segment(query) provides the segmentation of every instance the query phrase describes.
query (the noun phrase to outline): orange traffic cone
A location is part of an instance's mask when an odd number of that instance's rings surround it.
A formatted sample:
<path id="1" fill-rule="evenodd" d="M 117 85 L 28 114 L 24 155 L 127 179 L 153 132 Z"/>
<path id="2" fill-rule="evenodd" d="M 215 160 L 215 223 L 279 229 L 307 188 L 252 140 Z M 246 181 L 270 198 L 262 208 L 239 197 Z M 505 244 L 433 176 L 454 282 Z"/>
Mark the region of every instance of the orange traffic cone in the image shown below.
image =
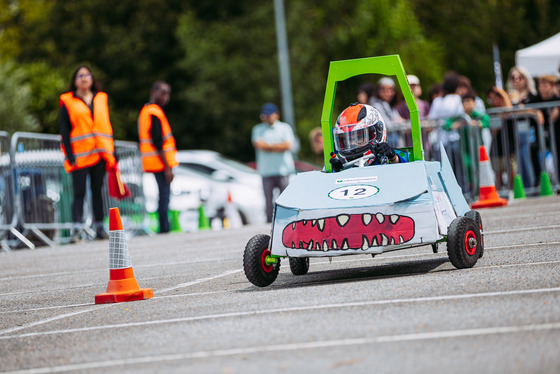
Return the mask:
<path id="1" fill-rule="evenodd" d="M 243 226 L 242 219 L 239 212 L 233 203 L 231 194 L 228 190 L 228 196 L 227 201 L 225 207 L 225 216 L 223 222 L 223 227 L 227 229 L 228 228 L 239 228 Z"/>
<path id="2" fill-rule="evenodd" d="M 491 167 L 490 161 L 489 161 L 485 146 L 479 146 L 479 172 L 480 178 L 479 199 L 471 204 L 471 208 L 475 209 L 479 208 L 492 207 L 505 206 L 509 203 L 506 199 L 500 198 L 495 187 L 494 174 Z"/>
<path id="3" fill-rule="evenodd" d="M 153 297 L 153 290 L 150 288 L 140 289 L 139 285 L 134 276 L 132 266 L 120 215 L 118 208 L 111 208 L 109 214 L 110 264 L 110 279 L 105 293 L 95 295 L 95 303 L 98 304 L 123 302 L 148 299 Z"/>

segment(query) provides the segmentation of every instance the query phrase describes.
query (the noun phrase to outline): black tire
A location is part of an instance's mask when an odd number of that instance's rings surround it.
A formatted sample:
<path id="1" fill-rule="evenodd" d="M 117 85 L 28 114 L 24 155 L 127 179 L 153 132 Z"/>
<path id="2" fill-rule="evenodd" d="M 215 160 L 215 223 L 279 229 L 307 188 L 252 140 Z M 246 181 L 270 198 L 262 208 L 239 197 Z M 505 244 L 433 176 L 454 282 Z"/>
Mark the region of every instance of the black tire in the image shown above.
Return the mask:
<path id="1" fill-rule="evenodd" d="M 457 269 L 470 268 L 474 266 L 479 258 L 481 246 L 480 245 L 480 232 L 475 222 L 471 218 L 465 217 L 457 217 L 451 224 L 448 229 L 447 246 L 448 255 L 451 262 Z"/>
<path id="2" fill-rule="evenodd" d="M 290 269 L 293 275 L 299 276 L 300 275 L 304 275 L 308 273 L 309 267 L 309 258 L 307 257 L 298 258 L 296 257 L 291 257 L 293 258 L 289 258 Z"/>
<path id="3" fill-rule="evenodd" d="M 247 244 L 245 248 L 243 260 L 244 270 L 247 279 L 253 284 L 260 287 L 266 287 L 275 281 L 279 272 L 280 266 L 280 258 L 277 259 L 277 263 L 269 265 L 265 264 L 265 259 L 270 253 L 269 247 L 270 237 L 269 235 L 260 234 L 252 237 Z"/>
<path id="4" fill-rule="evenodd" d="M 479 212 L 474 210 L 472 210 L 465 213 L 465 216 L 472 219 L 479 228 L 480 234 L 480 253 L 479 258 L 483 258 L 484 248 L 484 235 L 482 219 Z"/>

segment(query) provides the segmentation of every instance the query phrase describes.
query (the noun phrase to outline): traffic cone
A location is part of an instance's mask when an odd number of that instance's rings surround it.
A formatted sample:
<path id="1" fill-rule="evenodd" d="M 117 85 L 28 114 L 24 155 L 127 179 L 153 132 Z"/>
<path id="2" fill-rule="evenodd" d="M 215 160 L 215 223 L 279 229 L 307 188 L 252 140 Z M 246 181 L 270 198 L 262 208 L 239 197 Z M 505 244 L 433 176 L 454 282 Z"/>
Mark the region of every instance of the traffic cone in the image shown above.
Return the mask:
<path id="1" fill-rule="evenodd" d="M 202 203 L 199 207 L 198 211 L 199 215 L 199 230 L 207 230 L 211 228 L 209 220 L 206 216 L 204 211 L 204 207 Z"/>
<path id="2" fill-rule="evenodd" d="M 523 182 L 520 175 L 516 174 L 513 181 L 514 183 L 514 199 L 519 199 L 526 198 L 526 194 L 525 194 Z"/>
<path id="3" fill-rule="evenodd" d="M 176 210 L 170 210 L 169 212 L 170 228 L 170 232 L 173 233 L 182 232 L 181 224 L 180 223 L 179 218 L 180 212 Z"/>
<path id="4" fill-rule="evenodd" d="M 479 200 L 472 203 L 471 208 L 475 209 L 489 207 L 507 206 L 508 202 L 506 199 L 500 198 L 495 187 L 494 174 L 491 167 L 490 161 L 489 161 L 485 146 L 479 146 L 479 171 L 480 177 Z"/>
<path id="5" fill-rule="evenodd" d="M 124 232 L 118 208 L 111 208 L 109 214 L 110 278 L 106 292 L 95 295 L 95 303 L 98 304 L 123 302 L 148 299 L 153 297 L 153 290 L 150 288 L 140 289 L 139 285 L 134 276 L 132 266 Z"/>
<path id="6" fill-rule="evenodd" d="M 223 228 L 239 228 L 243 226 L 242 219 L 239 212 L 235 207 L 232 200 L 231 194 L 232 193 L 228 192 L 228 196 L 224 211 L 225 216 L 223 222 Z"/>
<path id="7" fill-rule="evenodd" d="M 554 192 L 552 188 L 549 176 L 547 172 L 541 172 L 540 181 L 540 185 L 541 187 L 540 192 L 540 196 L 553 196 Z"/>

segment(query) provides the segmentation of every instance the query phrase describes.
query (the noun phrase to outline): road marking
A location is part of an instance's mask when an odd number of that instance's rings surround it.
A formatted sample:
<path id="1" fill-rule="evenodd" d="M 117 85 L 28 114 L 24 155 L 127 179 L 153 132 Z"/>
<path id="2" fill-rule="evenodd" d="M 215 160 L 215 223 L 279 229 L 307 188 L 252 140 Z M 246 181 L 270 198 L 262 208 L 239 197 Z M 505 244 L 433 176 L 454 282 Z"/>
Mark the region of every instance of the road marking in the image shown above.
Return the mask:
<path id="1" fill-rule="evenodd" d="M 521 228 L 509 229 L 504 230 L 488 231 L 484 231 L 484 235 L 493 234 L 514 233 L 518 232 L 527 231 L 533 231 L 542 230 L 555 229 L 560 228 L 560 225 L 548 225 L 546 226 L 537 226 Z"/>
<path id="2" fill-rule="evenodd" d="M 5 311 L 0 311 L 0 314 L 19 313 L 23 313 L 33 311 L 47 310 L 56 309 L 72 308 L 76 307 L 89 306 L 96 305 L 92 303 L 86 303 L 84 304 L 73 304 L 61 305 L 45 307 L 33 308 L 28 309 L 24 309 Z"/>
<path id="3" fill-rule="evenodd" d="M 159 294 L 171 291 L 176 289 L 188 287 L 193 285 L 202 283 L 207 281 L 214 280 L 220 278 L 243 271 L 243 269 L 235 269 L 237 270 L 233 270 L 227 271 L 218 275 L 210 277 L 198 279 L 193 281 L 183 283 L 172 287 L 162 289 L 154 292 L 155 294 Z"/>
<path id="4" fill-rule="evenodd" d="M 69 271 L 49 273 L 43 273 L 28 275 L 12 276 L 8 277 L 0 278 L 0 281 L 6 281 L 24 279 L 40 278 L 44 277 L 55 276 L 57 277 L 67 275 L 80 274 L 96 272 L 107 272 L 108 268 L 97 268 L 93 269 L 88 269 L 73 271 Z M 157 267 L 176 266 L 209 262 L 215 262 L 227 260 L 238 260 L 238 257 L 230 257 L 228 258 L 220 257 L 218 258 L 210 258 L 177 262 L 157 263 L 148 264 L 134 265 L 134 268 L 150 268 Z"/>
<path id="5" fill-rule="evenodd" d="M 97 306 L 79 311 L 63 314 L 52 317 L 42 320 L 29 323 L 23 325 L 2 330 L 0 330 L 0 336 L 5 334 L 14 332 L 31 327 L 39 325 L 58 320 L 69 317 L 85 313 L 104 307 L 110 306 L 116 304 L 107 304 L 103 305 Z"/>
<path id="6" fill-rule="evenodd" d="M 109 304 L 97 305 L 94 307 L 79 311 L 64 314 L 52 317 L 42 320 L 7 329 L 3 330 L 0 330 L 0 335 L 2 335 L 35 326 L 47 323 L 68 317 L 88 312 L 93 311 L 102 307 L 107 307 L 111 306 L 118 305 L 117 303 L 113 304 Z M 193 285 L 202 283 L 208 281 L 214 280 L 225 276 L 243 271 L 241 268 L 236 270 L 227 271 L 221 274 L 211 277 L 203 278 L 188 282 L 164 289 L 155 291 L 154 293 L 158 294 L 181 288 L 184 288 Z M 0 336 L 0 339 L 4 338 Z"/>
<path id="7" fill-rule="evenodd" d="M 280 344 L 216 350 L 210 351 L 203 351 L 152 356 L 135 357 L 126 359 L 110 360 L 30 369 L 18 371 L 5 372 L 11 374 L 31 374 L 54 373 L 95 369 L 138 364 L 148 364 L 161 362 L 222 357 L 262 353 L 269 353 L 291 351 L 296 351 L 304 349 L 312 349 L 373 344 L 417 341 L 491 335 L 525 333 L 560 329 L 560 322 L 552 323 L 538 324 L 470 329 L 441 331 L 425 333 L 419 333 L 360 338 Z"/>
<path id="8" fill-rule="evenodd" d="M 80 328 L 48 331 L 6 336 L 1 336 L 0 335 L 0 340 L 62 334 L 90 331 L 94 331 L 119 328 L 124 328 L 153 325 L 157 325 L 205 320 L 213 320 L 229 318 L 262 315 L 276 313 L 298 312 L 307 311 L 368 306 L 411 303 L 444 301 L 490 297 L 494 297 L 520 295 L 556 292 L 560 292 L 560 287 L 551 288 L 482 293 L 476 294 L 450 295 L 414 298 L 393 299 L 370 301 L 342 303 L 337 303 L 309 306 L 301 306 L 272 309 L 234 312 L 216 314 L 147 321 L 108 325 L 84 327 Z M 18 330 L 30 326 L 21 326 Z M 1 335 L 5 332 L 0 331 Z"/>

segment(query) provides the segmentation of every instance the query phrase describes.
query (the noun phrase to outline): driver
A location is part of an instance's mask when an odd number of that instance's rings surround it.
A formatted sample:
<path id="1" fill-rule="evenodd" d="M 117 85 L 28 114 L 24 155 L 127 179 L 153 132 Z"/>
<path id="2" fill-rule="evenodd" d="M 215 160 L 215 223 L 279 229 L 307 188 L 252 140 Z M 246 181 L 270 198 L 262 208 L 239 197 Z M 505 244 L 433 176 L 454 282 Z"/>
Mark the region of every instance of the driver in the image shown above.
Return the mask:
<path id="1" fill-rule="evenodd" d="M 387 142 L 387 132 L 385 124 L 381 115 L 376 109 L 369 105 L 354 103 L 343 111 L 339 116 L 333 129 L 333 137 L 336 151 L 331 154 L 331 163 L 334 171 L 339 171 L 343 169 L 346 162 L 352 161 L 365 156 L 371 156 L 363 165 L 377 165 L 387 163 L 399 163 L 406 162 Z"/>

